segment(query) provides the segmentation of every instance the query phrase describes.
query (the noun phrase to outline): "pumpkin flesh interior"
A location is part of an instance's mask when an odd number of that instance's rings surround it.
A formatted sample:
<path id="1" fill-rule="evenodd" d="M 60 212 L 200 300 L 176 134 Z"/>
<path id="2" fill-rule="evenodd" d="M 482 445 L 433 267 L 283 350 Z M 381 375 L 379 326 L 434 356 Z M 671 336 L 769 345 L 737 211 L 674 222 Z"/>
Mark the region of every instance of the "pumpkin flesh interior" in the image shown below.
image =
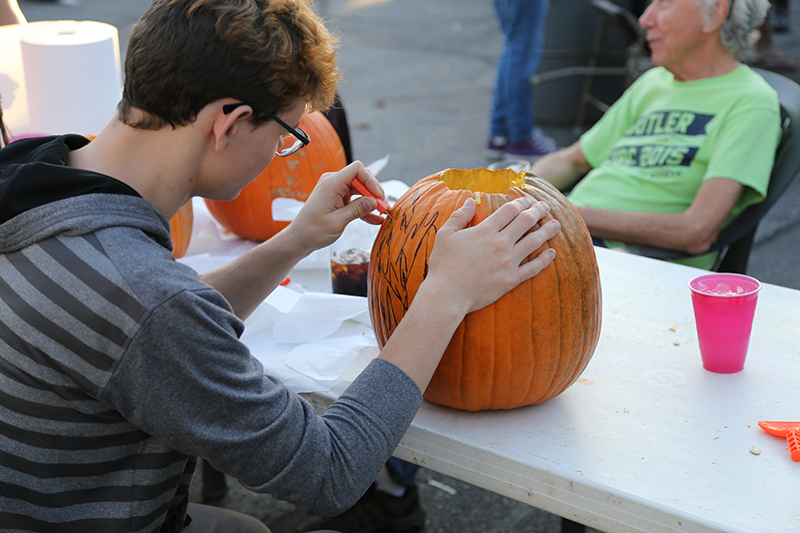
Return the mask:
<path id="1" fill-rule="evenodd" d="M 475 193 L 496 194 L 505 194 L 513 187 L 524 188 L 526 172 L 516 172 L 510 169 L 505 169 L 493 171 L 481 168 L 466 170 L 449 169 L 443 172 L 439 179 L 451 190 L 468 190 Z"/>

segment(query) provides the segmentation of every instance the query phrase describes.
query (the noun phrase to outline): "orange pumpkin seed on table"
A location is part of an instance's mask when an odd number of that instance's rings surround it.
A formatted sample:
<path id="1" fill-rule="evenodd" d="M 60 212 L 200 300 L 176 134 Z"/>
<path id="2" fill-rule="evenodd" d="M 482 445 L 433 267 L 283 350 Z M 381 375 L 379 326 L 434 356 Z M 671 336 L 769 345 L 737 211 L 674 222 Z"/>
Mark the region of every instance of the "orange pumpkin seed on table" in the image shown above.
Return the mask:
<path id="1" fill-rule="evenodd" d="M 561 223 L 561 233 L 544 245 L 552 247 L 557 251 L 555 261 L 536 276 L 522 284 L 487 307 L 467 315 L 456 331 L 424 395 L 430 402 L 462 410 L 510 409 L 545 402 L 561 393 L 577 380 L 591 359 L 599 339 L 601 316 L 601 292 L 598 269 L 591 238 L 582 218 L 572 204 L 550 184 L 529 174 L 507 170 L 459 170 L 449 169 L 420 180 L 394 204 L 376 239 L 370 261 L 368 297 L 371 320 L 380 346 L 384 345 L 408 309 L 427 271 L 427 264 L 438 228 L 470 197 L 476 200 L 476 212 L 471 225 L 476 225 L 504 204 L 525 195 L 550 205 L 550 213 L 539 224 L 555 219 Z"/>
<path id="2" fill-rule="evenodd" d="M 304 201 L 308 198 L 322 173 L 338 171 L 347 165 L 343 146 L 334 128 L 325 116 L 319 112 L 303 114 L 298 126 L 310 136 L 310 144 L 287 157 L 274 157 L 265 170 L 242 190 L 236 199 L 229 201 L 204 200 L 214 218 L 225 228 L 240 237 L 257 241 L 265 241 L 289 225 L 289 221 L 274 221 L 272 213 L 272 203 L 275 198 L 283 197 Z"/>

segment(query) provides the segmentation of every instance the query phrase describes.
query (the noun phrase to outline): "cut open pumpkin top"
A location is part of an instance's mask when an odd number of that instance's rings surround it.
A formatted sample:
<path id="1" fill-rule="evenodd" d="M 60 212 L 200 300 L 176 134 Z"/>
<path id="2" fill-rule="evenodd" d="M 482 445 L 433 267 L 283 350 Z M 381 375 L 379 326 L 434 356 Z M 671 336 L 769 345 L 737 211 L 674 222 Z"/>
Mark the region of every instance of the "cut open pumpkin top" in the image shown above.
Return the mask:
<path id="1" fill-rule="evenodd" d="M 475 193 L 496 194 L 506 194 L 511 187 L 524 188 L 526 172 L 516 172 L 510 169 L 492 170 L 480 168 L 467 170 L 449 169 L 443 172 L 439 179 L 451 190 L 468 190 Z"/>

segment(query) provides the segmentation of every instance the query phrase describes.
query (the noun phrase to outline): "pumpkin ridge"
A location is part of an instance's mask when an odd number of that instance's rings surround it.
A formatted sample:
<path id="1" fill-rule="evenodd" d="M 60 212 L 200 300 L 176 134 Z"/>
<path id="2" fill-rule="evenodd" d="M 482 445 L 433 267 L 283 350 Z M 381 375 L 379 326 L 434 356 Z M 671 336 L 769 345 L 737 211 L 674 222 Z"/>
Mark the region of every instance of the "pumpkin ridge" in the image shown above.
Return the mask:
<path id="1" fill-rule="evenodd" d="M 454 364 L 453 373 L 458 375 L 454 378 L 459 381 L 463 381 L 464 367 L 464 363 L 463 359 L 459 359 L 457 365 Z M 466 328 L 461 325 L 458 329 L 460 342 L 454 345 L 454 349 L 462 348 L 466 342 Z M 448 401 L 455 403 L 456 401 L 460 405 L 464 405 L 464 400 L 461 396 L 457 398 L 452 398 Z M 442 390 L 448 390 L 447 384 L 445 382 Z"/>
<path id="2" fill-rule="evenodd" d="M 581 350 L 575 346 L 584 346 L 583 341 L 585 333 L 585 329 L 579 324 L 572 324 L 569 318 L 571 313 L 563 313 L 563 308 L 560 308 L 561 313 L 560 317 L 561 331 L 562 333 L 559 338 L 561 345 L 560 350 L 579 351 Z M 548 394 L 552 394 L 554 390 L 571 385 L 574 368 L 572 364 L 574 360 L 568 359 L 560 366 L 557 376 L 554 379 Z M 583 309 L 582 302 L 576 301 L 583 299 L 582 291 L 574 291 L 571 296 L 571 300 L 570 304 L 576 309 Z M 568 338 L 567 331 L 575 331 L 574 339 Z M 571 242 L 566 242 L 565 246 L 569 247 L 571 252 L 575 252 Z M 560 291 L 563 284 L 560 279 L 558 285 Z M 565 269 L 573 267 L 575 265 L 565 265 Z M 570 253 L 570 257 L 574 257 L 574 253 Z M 559 269 L 558 273 L 560 277 L 562 273 Z M 577 339 L 581 341 L 576 343 Z M 560 297 L 564 297 L 561 293 Z"/>
<path id="3" fill-rule="evenodd" d="M 569 334 L 569 330 L 565 325 L 566 321 L 563 314 L 563 306 L 557 306 L 553 311 L 552 322 L 551 327 L 555 327 L 558 334 L 552 336 L 552 340 L 550 346 L 552 350 L 557 353 L 564 353 L 564 337 Z M 557 362 L 548 367 L 540 368 L 539 372 L 546 371 L 548 375 L 546 382 L 550 385 L 535 398 L 535 402 L 539 402 L 550 397 L 554 389 L 558 389 L 561 385 L 559 379 L 561 372 L 561 363 Z M 552 285 L 556 293 L 549 296 L 559 301 L 564 301 L 564 296 L 561 291 L 563 283 L 562 274 L 561 270 L 563 261 L 559 261 L 555 266 L 552 274 L 556 281 Z M 538 354 L 540 359 L 545 359 L 544 354 Z M 558 254 L 554 262 L 558 260 Z"/>
<path id="4" fill-rule="evenodd" d="M 581 308 L 586 309 L 594 303 L 596 303 L 599 310 L 596 316 L 596 323 L 591 325 L 595 327 L 585 327 L 581 328 L 581 346 L 596 346 L 599 338 L 601 311 L 600 300 L 599 271 L 596 277 L 596 286 L 594 291 L 591 291 L 589 287 L 585 287 L 579 292 Z M 581 365 L 581 360 L 575 360 L 571 374 L 573 383 L 578 378 L 588 364 L 588 359 Z M 587 255 L 584 245 L 578 241 L 571 244 L 577 251 L 572 255 L 587 263 L 586 259 Z M 593 292 L 597 295 L 597 302 L 591 302 L 595 299 L 591 297 Z M 586 264 L 585 268 L 592 268 L 592 265 Z M 592 331 L 596 334 L 591 335 Z M 584 248 L 583 250 L 578 248 Z"/>
<path id="5" fill-rule="evenodd" d="M 533 304 L 532 315 L 528 322 L 529 322 L 531 341 L 532 346 L 539 346 L 540 331 L 533 324 L 538 322 L 539 315 L 544 315 L 544 306 L 538 305 L 538 299 L 542 296 L 535 293 L 535 289 L 533 284 L 529 284 L 528 288 L 530 299 Z M 540 371 L 539 368 L 541 366 L 539 353 L 534 353 L 534 357 L 529 367 L 528 384 L 533 383 Z M 524 397 L 518 405 L 527 405 L 535 401 L 535 388 L 529 385 L 526 388 Z"/>
<path id="6" fill-rule="evenodd" d="M 487 308 L 492 317 L 491 321 L 486 322 L 492 324 L 492 330 L 488 339 L 495 341 L 486 343 L 491 347 L 491 365 L 487 365 L 488 369 L 491 373 L 487 380 L 489 397 L 494 398 L 498 393 L 502 394 L 506 392 L 506 387 L 503 387 L 508 378 L 502 367 L 502 362 L 496 355 L 498 352 L 497 342 L 504 340 L 499 338 L 498 333 L 501 329 L 498 323 L 498 319 L 497 306 L 491 306 Z M 498 380 L 502 382 L 498 384 Z"/>
<path id="7" fill-rule="evenodd" d="M 567 387 L 573 383 L 585 368 L 586 364 L 581 365 L 581 357 L 566 361 L 564 367 L 560 369 L 559 379 L 553 381 L 549 394 L 561 387 Z M 596 340 L 587 342 L 587 335 L 596 328 L 590 327 L 581 327 L 581 324 L 562 324 L 562 332 L 575 328 L 576 334 L 575 342 L 571 342 L 562 335 L 562 342 L 566 341 L 566 349 L 573 351 L 578 350 L 580 346 L 596 346 Z M 574 240 L 566 241 L 564 245 L 570 247 L 570 257 L 575 258 L 575 265 L 571 265 L 573 269 L 577 268 L 590 267 L 586 262 L 590 256 L 588 255 L 585 242 Z M 585 311 L 589 304 L 586 297 L 590 290 L 585 286 L 582 290 L 575 291 L 573 297 L 576 301 L 574 303 L 574 308 L 582 311 L 581 315 L 585 315 Z M 587 232 L 588 242 L 592 242 Z M 558 288 L 562 288 L 562 283 L 558 283 Z M 558 214 L 560 218 L 564 218 Z"/>
<path id="8" fill-rule="evenodd" d="M 515 404 L 517 406 L 525 405 L 531 393 L 532 388 L 530 385 L 533 381 L 537 368 L 537 360 L 534 358 L 527 366 L 527 372 L 525 378 L 526 386 L 521 392 L 520 397 Z M 525 285 L 526 292 L 525 299 L 532 302 L 534 307 L 534 314 L 537 306 L 537 300 L 536 296 L 533 292 L 533 285 L 530 284 Z M 529 332 L 531 340 L 531 344 L 535 346 L 536 328 L 533 327 L 533 320 L 526 320 L 525 327 Z"/>

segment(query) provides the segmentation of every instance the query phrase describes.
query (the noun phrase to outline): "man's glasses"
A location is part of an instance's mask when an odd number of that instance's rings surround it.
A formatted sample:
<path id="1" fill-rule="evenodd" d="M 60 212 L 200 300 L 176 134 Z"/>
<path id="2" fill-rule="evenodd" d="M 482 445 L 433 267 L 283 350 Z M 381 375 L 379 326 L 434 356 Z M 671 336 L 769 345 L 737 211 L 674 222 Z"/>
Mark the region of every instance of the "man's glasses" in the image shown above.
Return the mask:
<path id="1" fill-rule="evenodd" d="M 286 129 L 288 133 L 281 136 L 282 142 L 281 146 L 276 150 L 276 154 L 280 157 L 286 157 L 296 152 L 310 143 L 310 139 L 307 133 L 300 128 L 293 128 L 274 114 L 270 112 L 263 112 L 270 118 Z M 245 104 L 241 103 L 227 104 L 223 105 L 222 110 L 224 114 L 228 114 L 237 108 Z"/>

